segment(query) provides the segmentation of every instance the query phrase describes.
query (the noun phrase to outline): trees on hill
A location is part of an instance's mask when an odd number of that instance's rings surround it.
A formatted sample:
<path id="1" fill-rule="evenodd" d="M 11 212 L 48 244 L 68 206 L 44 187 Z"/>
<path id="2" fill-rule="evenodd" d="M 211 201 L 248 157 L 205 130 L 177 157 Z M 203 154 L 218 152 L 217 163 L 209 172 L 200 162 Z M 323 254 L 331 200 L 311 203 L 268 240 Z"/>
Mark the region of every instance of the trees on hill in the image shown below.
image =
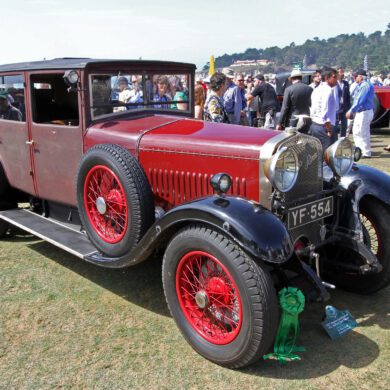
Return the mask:
<path id="1" fill-rule="evenodd" d="M 296 62 L 302 62 L 305 56 L 305 63 L 309 66 L 316 66 L 329 65 L 334 66 L 341 65 L 347 68 L 354 69 L 363 67 L 363 59 L 367 54 L 369 70 L 384 71 L 390 71 L 390 22 L 385 32 L 376 31 L 366 36 L 363 32 L 355 34 L 341 34 L 335 37 L 324 39 L 320 39 L 316 37 L 309 39 L 302 45 L 297 45 L 293 42 L 288 46 L 281 48 L 274 46 L 263 49 L 247 48 L 244 53 L 225 54 L 215 59 L 215 66 L 218 68 L 230 66 L 234 61 L 241 60 L 248 60 L 267 59 L 273 62 L 275 69 L 282 67 L 291 68 Z M 204 70 L 208 68 L 208 64 L 205 64 Z"/>

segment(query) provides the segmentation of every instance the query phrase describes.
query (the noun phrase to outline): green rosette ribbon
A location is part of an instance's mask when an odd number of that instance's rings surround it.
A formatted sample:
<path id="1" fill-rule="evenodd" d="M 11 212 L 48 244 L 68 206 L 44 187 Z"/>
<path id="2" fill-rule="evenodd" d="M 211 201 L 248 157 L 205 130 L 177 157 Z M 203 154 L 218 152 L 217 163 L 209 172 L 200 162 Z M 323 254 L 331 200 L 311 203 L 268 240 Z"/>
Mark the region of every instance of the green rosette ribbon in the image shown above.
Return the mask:
<path id="1" fill-rule="evenodd" d="M 278 360 L 280 364 L 284 365 L 288 361 L 300 360 L 300 357 L 294 352 L 301 352 L 305 351 L 305 347 L 298 347 L 295 345 L 297 336 L 299 331 L 299 324 L 298 315 L 304 310 L 305 298 L 303 294 L 298 288 L 288 287 L 279 291 L 279 300 L 282 311 L 281 319 L 279 325 L 274 345 L 274 352 L 266 355 L 262 358 L 267 359 L 273 359 Z"/>

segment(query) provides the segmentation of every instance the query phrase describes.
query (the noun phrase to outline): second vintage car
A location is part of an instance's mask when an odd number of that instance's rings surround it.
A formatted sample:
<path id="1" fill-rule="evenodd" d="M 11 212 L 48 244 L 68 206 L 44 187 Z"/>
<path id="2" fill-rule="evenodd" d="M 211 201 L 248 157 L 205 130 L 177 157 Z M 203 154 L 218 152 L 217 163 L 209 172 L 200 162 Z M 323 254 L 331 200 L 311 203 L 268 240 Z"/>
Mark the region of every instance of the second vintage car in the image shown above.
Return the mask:
<path id="1" fill-rule="evenodd" d="M 325 301 L 329 296 L 327 288 L 335 286 L 362 293 L 372 293 L 386 286 L 390 279 L 390 177 L 378 170 L 354 163 L 354 149 L 348 139 L 341 139 L 324 152 L 318 140 L 290 128 L 283 132 L 193 120 L 193 90 L 195 65 L 182 63 L 149 61 L 65 59 L 0 66 L 0 236 L 8 236 L 10 223 L 44 239 L 84 260 L 103 267 L 117 268 L 130 266 L 146 260 L 156 251 L 164 253 L 162 265 L 163 284 L 167 302 L 173 317 L 184 336 L 194 349 L 211 361 L 232 368 L 243 367 L 261 358 L 273 345 L 279 318 L 277 291 L 287 286 L 300 287 L 308 300 Z"/>

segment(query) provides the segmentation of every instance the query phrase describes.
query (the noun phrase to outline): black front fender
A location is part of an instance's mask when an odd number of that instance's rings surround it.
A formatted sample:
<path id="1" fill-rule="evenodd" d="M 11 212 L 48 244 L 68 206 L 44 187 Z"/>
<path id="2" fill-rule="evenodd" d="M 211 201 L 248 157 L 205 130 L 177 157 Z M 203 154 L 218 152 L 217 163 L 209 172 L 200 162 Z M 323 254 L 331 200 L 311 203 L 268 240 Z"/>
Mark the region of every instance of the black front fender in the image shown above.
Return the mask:
<path id="1" fill-rule="evenodd" d="M 358 164 L 354 164 L 353 168 L 349 174 L 341 178 L 339 185 L 342 189 L 346 191 L 352 201 L 354 211 L 358 212 L 359 201 L 365 196 L 369 195 L 375 197 L 390 207 L 390 176 L 383 172 L 375 168 L 368 166 Z M 325 181 L 329 182 L 333 175 L 331 171 L 328 167 L 324 167 L 324 177 Z"/>
<path id="2" fill-rule="evenodd" d="M 211 196 L 180 205 L 163 215 L 148 231 L 131 253 L 125 255 L 120 258 L 113 259 L 105 258 L 97 254 L 90 255 L 85 260 L 104 266 L 115 268 L 124 267 L 138 263 L 143 260 L 152 251 L 175 234 L 179 229 L 191 223 L 201 223 L 224 233 L 244 250 L 255 258 L 271 263 L 282 263 L 288 260 L 293 252 L 293 248 L 290 236 L 286 228 L 279 218 L 260 205 L 252 203 L 244 199 L 232 197 Z"/>
<path id="3" fill-rule="evenodd" d="M 213 196 L 182 205 L 172 210 L 166 214 L 161 222 L 162 229 L 167 229 L 182 222 L 196 222 L 205 223 L 223 232 L 236 242 L 246 251 L 252 255 L 265 261 L 273 263 L 281 263 L 287 260 L 292 253 L 292 243 L 288 232 L 281 220 L 264 207 L 241 198 Z"/>
<path id="4" fill-rule="evenodd" d="M 379 170 L 366 165 L 355 164 L 350 173 L 341 179 L 340 185 L 350 193 L 357 204 L 364 196 L 369 195 L 376 197 L 384 203 L 390 206 L 390 176 Z"/>
<path id="5" fill-rule="evenodd" d="M 390 207 L 390 176 L 379 170 L 365 165 L 355 164 L 348 175 L 342 177 L 338 185 L 344 194 L 342 212 L 340 216 L 340 225 L 351 229 L 359 234 L 361 231 L 361 225 L 359 217 L 359 202 L 366 196 L 371 196 L 376 198 L 386 205 Z M 324 179 L 329 183 L 333 175 L 331 171 L 328 167 L 324 167 Z"/>

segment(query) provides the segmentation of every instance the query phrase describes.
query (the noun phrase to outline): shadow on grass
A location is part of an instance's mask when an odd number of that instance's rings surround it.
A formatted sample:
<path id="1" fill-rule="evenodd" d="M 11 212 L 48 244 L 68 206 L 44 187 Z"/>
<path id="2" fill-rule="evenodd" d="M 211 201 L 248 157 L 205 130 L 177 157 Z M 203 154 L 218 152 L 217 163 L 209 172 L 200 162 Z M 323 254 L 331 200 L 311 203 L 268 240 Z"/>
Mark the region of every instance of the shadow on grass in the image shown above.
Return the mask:
<path id="1" fill-rule="evenodd" d="M 153 258 L 132 267 L 121 269 L 110 269 L 97 266 L 84 261 L 46 242 L 39 242 L 27 245 L 32 249 L 62 266 L 76 273 L 123 298 L 132 303 L 161 315 L 170 316 L 169 310 L 166 303 L 162 285 L 161 268 L 161 259 Z"/>
<path id="2" fill-rule="evenodd" d="M 330 304 L 340 309 L 348 309 L 358 321 L 358 327 L 347 335 L 337 340 L 331 340 L 320 325 L 324 312 L 324 304 L 313 303 L 306 306 L 304 313 L 300 317 L 300 332 L 297 345 L 306 347 L 306 352 L 299 353 L 302 359 L 301 361 L 291 362 L 285 366 L 281 366 L 274 360 L 262 361 L 241 371 L 245 373 L 264 377 L 286 379 L 308 379 L 322 376 L 330 373 L 342 366 L 354 369 L 362 368 L 369 365 L 380 355 L 380 345 L 359 332 L 359 328 L 376 325 L 384 329 L 390 329 L 390 319 L 388 307 L 388 301 L 390 294 L 390 287 L 370 296 L 362 296 L 341 291 L 333 291 Z"/>
<path id="3" fill-rule="evenodd" d="M 358 328 L 339 340 L 333 341 L 328 337 L 320 325 L 324 311 L 324 304 L 313 303 L 308 304 L 304 312 L 300 317 L 300 333 L 297 345 L 306 347 L 306 352 L 299 353 L 302 358 L 300 362 L 292 362 L 282 367 L 275 361 L 260 361 L 247 368 L 240 370 L 241 373 L 269 378 L 284 379 L 309 379 L 326 375 L 336 370 L 341 366 L 352 368 L 361 368 L 369 365 L 379 356 L 380 348 L 377 343 L 359 332 L 359 328 L 377 325 L 384 329 L 390 329 L 390 317 L 387 309 L 390 292 L 390 287 L 376 294 L 369 296 L 361 296 L 340 291 L 333 292 L 329 303 L 340 309 L 348 309 L 359 322 Z M 82 276 L 132 303 L 161 315 L 170 316 L 164 297 L 161 278 L 161 259 L 154 258 L 130 268 L 118 270 L 101 268 L 83 261 L 63 251 L 48 243 L 39 241 L 27 245 L 32 249 L 62 266 Z M 30 236 L 24 236 L 25 241 L 30 241 Z M 24 238 L 18 237 L 19 241 Z"/>
<path id="4" fill-rule="evenodd" d="M 258 366 L 254 365 L 241 371 L 244 373 L 263 377 L 283 379 L 309 379 L 323 376 L 329 374 L 342 366 L 352 369 L 357 369 L 365 367 L 369 365 L 379 356 L 380 350 L 378 345 L 367 337 L 355 331 L 352 332 L 340 340 L 333 341 L 328 338 L 319 327 L 319 322 L 312 326 L 314 327 L 301 326 L 301 336 L 298 345 L 306 347 L 306 352 L 299 353 L 302 359 L 301 361 L 291 362 L 284 366 L 280 366 L 275 360 L 260 361 Z"/>
<path id="5" fill-rule="evenodd" d="M 371 134 L 376 135 L 386 135 L 390 136 L 390 127 L 384 127 L 380 128 L 372 128 L 371 130 Z"/>

